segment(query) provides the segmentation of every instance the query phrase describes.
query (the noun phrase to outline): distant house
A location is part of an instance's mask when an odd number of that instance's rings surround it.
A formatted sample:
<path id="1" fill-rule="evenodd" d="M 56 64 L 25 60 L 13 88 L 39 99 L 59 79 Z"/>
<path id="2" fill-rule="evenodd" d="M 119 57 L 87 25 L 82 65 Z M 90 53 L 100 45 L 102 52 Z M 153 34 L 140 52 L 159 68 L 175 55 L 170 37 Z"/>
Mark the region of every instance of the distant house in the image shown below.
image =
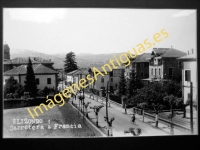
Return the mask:
<path id="1" fill-rule="evenodd" d="M 179 81 L 181 81 L 181 68 L 178 66 L 178 62 L 177 58 L 181 57 L 186 55 L 187 54 L 179 50 L 177 50 L 173 48 L 153 48 L 151 55 L 152 56 L 148 58 L 149 60 L 149 78 L 144 79 L 142 80 L 151 81 L 159 81 L 163 79 L 171 79 Z"/>
<path id="2" fill-rule="evenodd" d="M 194 83 L 193 84 L 193 101 L 195 102 L 197 99 L 197 75 L 198 77 L 197 70 L 197 58 L 195 52 L 194 54 L 194 50 L 190 50 L 192 51 L 188 51 L 187 55 L 179 58 L 177 59 L 179 62 L 179 67 L 182 68 L 182 89 L 184 101 L 185 103 L 189 98 L 190 100 L 190 82 Z"/>
<path id="3" fill-rule="evenodd" d="M 42 64 L 33 64 L 33 68 L 37 84 L 38 84 L 38 89 L 43 89 L 45 87 L 56 88 L 57 82 L 57 76 L 58 72 Z M 24 83 L 26 75 L 27 70 L 26 69 L 27 65 L 21 65 L 19 66 L 14 68 L 8 71 L 4 72 L 4 84 L 6 83 L 7 79 L 13 76 L 16 81 L 17 79 L 17 82 L 24 86 L 25 83 Z"/>
<path id="4" fill-rule="evenodd" d="M 151 54 L 152 53 L 144 53 L 142 54 L 137 56 L 136 58 L 132 59 L 131 58 L 131 63 L 130 65 L 126 67 L 125 72 L 125 76 L 126 78 L 130 78 L 130 74 L 132 71 L 134 69 L 136 73 L 137 77 L 137 78 L 142 79 L 149 78 L 149 61 L 148 59 L 152 57 Z"/>

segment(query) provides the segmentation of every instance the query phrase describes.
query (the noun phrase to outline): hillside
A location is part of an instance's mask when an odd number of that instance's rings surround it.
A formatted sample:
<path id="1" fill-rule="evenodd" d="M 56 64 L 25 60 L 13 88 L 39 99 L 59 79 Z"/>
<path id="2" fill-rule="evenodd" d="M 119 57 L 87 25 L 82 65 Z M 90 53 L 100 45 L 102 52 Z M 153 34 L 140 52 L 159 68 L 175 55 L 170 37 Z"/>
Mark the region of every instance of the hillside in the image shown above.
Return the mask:
<path id="1" fill-rule="evenodd" d="M 78 53 L 80 54 L 76 54 L 76 60 L 79 67 L 83 68 L 97 66 L 101 66 L 107 62 L 111 59 L 114 59 L 113 56 L 120 57 L 118 56 L 122 53 L 118 53 L 102 54 L 98 54 L 82 53 Z M 58 53 L 53 55 L 42 53 L 35 51 L 29 50 L 11 49 L 10 51 L 11 59 L 18 57 L 41 57 L 48 60 L 51 59 L 52 62 L 54 62 L 54 68 L 63 68 L 64 64 L 65 56 L 67 54 L 63 53 Z"/>

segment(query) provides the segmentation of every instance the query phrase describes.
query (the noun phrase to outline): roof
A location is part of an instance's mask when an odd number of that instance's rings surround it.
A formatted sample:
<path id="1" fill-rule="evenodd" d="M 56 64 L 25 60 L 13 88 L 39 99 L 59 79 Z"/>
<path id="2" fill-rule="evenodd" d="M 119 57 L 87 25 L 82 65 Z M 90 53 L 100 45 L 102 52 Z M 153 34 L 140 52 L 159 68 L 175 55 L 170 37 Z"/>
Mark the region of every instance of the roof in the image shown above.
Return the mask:
<path id="1" fill-rule="evenodd" d="M 79 69 L 72 71 L 66 74 L 67 75 L 73 75 L 80 70 L 77 70 Z"/>
<path id="2" fill-rule="evenodd" d="M 80 74 L 85 75 L 89 74 L 88 70 L 84 69 L 79 69 L 78 71 L 74 73 L 75 75 Z"/>
<path id="3" fill-rule="evenodd" d="M 100 72 L 104 72 L 105 71 L 101 68 L 103 67 L 93 67 L 92 70 L 93 72 L 93 68 L 95 68 L 99 70 Z M 111 72 L 109 68 L 110 67 L 105 67 L 107 66 L 104 67 L 107 72 Z M 113 69 L 112 66 L 111 67 L 110 65 L 111 69 Z"/>
<path id="4" fill-rule="evenodd" d="M 41 64 L 35 64 L 32 66 L 35 74 L 58 74 L 58 72 L 45 66 Z M 16 67 L 8 71 L 4 72 L 4 75 L 13 75 L 26 74 L 27 70 L 27 68 L 26 70 L 27 65 L 21 65 L 18 67 Z"/>
<path id="5" fill-rule="evenodd" d="M 196 55 L 192 54 L 193 55 L 187 55 L 176 59 L 181 60 L 196 60 L 197 59 Z"/>
<path id="6" fill-rule="evenodd" d="M 151 53 L 144 53 L 140 55 L 137 56 L 139 57 L 135 57 L 137 58 L 132 62 L 137 62 L 135 63 L 142 62 L 148 62 L 150 61 L 146 58 L 151 58 L 151 56 L 152 58 Z"/>
<path id="7" fill-rule="evenodd" d="M 9 60 L 5 61 L 4 64 L 28 64 L 28 62 L 29 58 L 19 57 Z M 41 64 L 39 63 L 46 64 L 54 64 L 54 63 L 50 61 L 52 60 L 46 60 L 40 57 L 30 57 L 32 64 Z"/>
<path id="8" fill-rule="evenodd" d="M 154 48 L 151 55 L 153 55 L 153 52 L 155 52 L 156 56 L 160 56 L 162 58 L 170 58 L 175 57 L 173 58 L 181 57 L 186 55 L 186 53 L 176 49 L 172 48 L 158 48 L 156 49 Z"/>

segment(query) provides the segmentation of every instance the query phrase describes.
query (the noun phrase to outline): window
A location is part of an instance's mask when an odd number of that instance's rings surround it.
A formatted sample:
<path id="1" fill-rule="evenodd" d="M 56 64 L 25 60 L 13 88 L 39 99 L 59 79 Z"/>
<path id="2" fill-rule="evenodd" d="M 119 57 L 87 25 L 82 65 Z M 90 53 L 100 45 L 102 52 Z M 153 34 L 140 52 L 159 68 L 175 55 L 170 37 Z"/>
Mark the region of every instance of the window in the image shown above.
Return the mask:
<path id="1" fill-rule="evenodd" d="M 178 68 L 180 68 L 181 70 L 182 66 L 182 62 L 180 61 L 178 61 Z"/>
<path id="2" fill-rule="evenodd" d="M 160 67 L 159 69 L 159 76 L 160 74 Z"/>
<path id="3" fill-rule="evenodd" d="M 51 78 L 47 78 L 47 84 L 51 84 Z"/>
<path id="4" fill-rule="evenodd" d="M 113 78 L 111 78 L 111 82 L 113 82 Z"/>
<path id="5" fill-rule="evenodd" d="M 157 64 L 157 59 L 154 59 L 154 64 Z"/>
<path id="6" fill-rule="evenodd" d="M 36 84 L 41 84 L 39 82 L 39 78 L 36 78 Z"/>
<path id="7" fill-rule="evenodd" d="M 113 86 L 110 86 L 110 90 L 112 91 L 113 90 Z"/>
<path id="8" fill-rule="evenodd" d="M 185 70 L 185 81 L 191 81 L 191 76 L 190 78 L 191 75 L 190 70 Z"/>
<path id="9" fill-rule="evenodd" d="M 143 68 L 144 68 L 144 63 L 140 63 L 140 67 Z"/>
<path id="10" fill-rule="evenodd" d="M 114 71 L 110 72 L 110 76 L 113 76 L 113 72 Z"/>
<path id="11" fill-rule="evenodd" d="M 104 78 L 102 76 L 101 80 L 102 84 L 104 82 Z"/>
<path id="12" fill-rule="evenodd" d="M 144 75 L 143 71 L 142 73 L 141 71 L 140 76 L 143 77 Z"/>
<path id="13" fill-rule="evenodd" d="M 153 75 L 153 69 L 151 69 L 151 75 Z"/>
<path id="14" fill-rule="evenodd" d="M 155 77 L 156 75 L 157 69 L 155 69 Z"/>

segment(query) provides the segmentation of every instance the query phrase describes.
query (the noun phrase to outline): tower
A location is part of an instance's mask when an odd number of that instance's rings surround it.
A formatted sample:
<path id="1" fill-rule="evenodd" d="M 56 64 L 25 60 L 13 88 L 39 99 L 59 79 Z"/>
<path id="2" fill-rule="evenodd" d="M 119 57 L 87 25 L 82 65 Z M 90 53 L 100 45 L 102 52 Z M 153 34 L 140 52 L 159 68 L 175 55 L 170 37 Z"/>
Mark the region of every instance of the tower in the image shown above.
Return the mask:
<path id="1" fill-rule="evenodd" d="M 10 60 L 10 49 L 8 45 L 9 44 L 4 44 L 3 48 L 4 50 L 4 60 Z"/>

